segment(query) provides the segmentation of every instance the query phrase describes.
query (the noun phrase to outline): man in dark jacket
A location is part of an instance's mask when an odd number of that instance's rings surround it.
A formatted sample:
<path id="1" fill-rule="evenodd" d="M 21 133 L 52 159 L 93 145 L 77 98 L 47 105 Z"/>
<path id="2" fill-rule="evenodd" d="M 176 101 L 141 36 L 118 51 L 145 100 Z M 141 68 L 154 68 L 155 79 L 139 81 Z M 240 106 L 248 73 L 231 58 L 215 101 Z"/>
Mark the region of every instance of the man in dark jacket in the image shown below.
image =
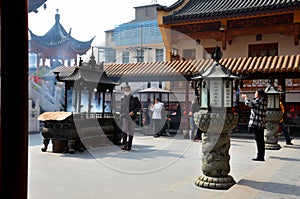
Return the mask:
<path id="1" fill-rule="evenodd" d="M 124 95 L 121 99 L 121 113 L 123 136 L 121 149 L 124 150 L 130 151 L 132 147 L 132 142 L 134 134 L 134 129 L 137 117 L 137 113 L 141 108 L 141 104 L 138 98 L 131 95 L 131 89 L 129 85 L 126 85 L 123 89 Z"/>
<path id="2" fill-rule="evenodd" d="M 194 119 L 194 113 L 195 113 L 199 111 L 199 105 L 197 97 L 192 101 L 189 113 L 190 118 L 190 122 L 191 130 L 190 139 L 192 139 L 193 134 L 194 136 L 195 129 L 196 131 L 197 129 L 196 134 L 193 139 L 193 141 L 198 141 L 202 140 L 202 131 L 198 128 L 198 124 L 197 126 Z"/>

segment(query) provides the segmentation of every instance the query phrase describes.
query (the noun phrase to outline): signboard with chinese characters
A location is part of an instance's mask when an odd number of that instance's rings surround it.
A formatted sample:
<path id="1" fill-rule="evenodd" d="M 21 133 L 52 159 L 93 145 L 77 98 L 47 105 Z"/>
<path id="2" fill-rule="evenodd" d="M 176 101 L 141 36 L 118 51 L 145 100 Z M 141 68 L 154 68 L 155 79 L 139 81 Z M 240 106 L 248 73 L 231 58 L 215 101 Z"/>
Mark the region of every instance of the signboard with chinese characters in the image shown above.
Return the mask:
<path id="1" fill-rule="evenodd" d="M 213 107 L 221 107 L 222 99 L 222 90 L 220 90 L 224 87 L 222 86 L 223 82 L 221 78 L 220 80 L 211 80 L 210 83 L 210 106 Z"/>
<path id="2" fill-rule="evenodd" d="M 274 108 L 274 95 L 269 95 L 268 98 L 268 108 Z"/>
<path id="3" fill-rule="evenodd" d="M 232 107 L 232 81 L 224 81 L 224 107 Z"/>

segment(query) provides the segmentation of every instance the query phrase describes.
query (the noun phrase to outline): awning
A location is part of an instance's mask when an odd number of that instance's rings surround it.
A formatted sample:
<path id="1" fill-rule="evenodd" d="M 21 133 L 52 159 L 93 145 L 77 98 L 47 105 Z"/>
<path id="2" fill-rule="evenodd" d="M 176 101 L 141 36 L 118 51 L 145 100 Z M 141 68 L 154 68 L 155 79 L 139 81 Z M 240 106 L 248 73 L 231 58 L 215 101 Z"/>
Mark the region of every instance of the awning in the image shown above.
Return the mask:
<path id="1" fill-rule="evenodd" d="M 180 60 L 176 61 L 154 62 L 131 63 L 123 64 L 112 63 L 110 64 L 104 64 L 104 69 L 108 77 L 112 79 L 118 79 L 123 78 L 131 82 L 137 81 L 160 80 L 168 81 L 177 80 L 179 76 L 182 77 L 189 73 L 195 74 L 201 71 L 204 71 L 214 63 L 214 59 L 202 59 L 200 60 Z M 256 79 L 262 78 L 264 75 L 267 79 L 271 75 L 281 77 L 283 76 L 293 78 L 300 78 L 300 54 L 297 55 L 293 55 L 261 57 L 224 58 L 220 59 L 220 63 L 233 72 L 231 73 L 240 74 L 246 71 L 250 74 L 249 78 Z M 47 73 L 44 77 L 54 77 L 53 71 L 60 72 L 60 77 L 65 77 L 71 75 L 74 71 L 76 67 L 70 67 L 62 66 L 54 69 Z"/>
<path id="2" fill-rule="evenodd" d="M 127 77 L 127 79 L 131 78 L 132 81 L 141 80 L 145 77 L 149 77 L 151 76 L 159 80 L 162 77 L 166 77 L 170 78 L 178 76 L 184 76 L 190 72 L 193 74 L 195 74 L 201 71 L 204 71 L 213 64 L 214 60 L 212 59 L 202 59 L 200 60 L 182 60 L 176 61 L 154 62 L 137 63 L 119 64 L 114 63 L 110 64 L 105 64 L 104 68 L 109 78 L 118 78 Z M 231 58 L 222 58 L 219 63 L 223 65 L 232 71 L 232 73 L 241 74 L 246 71 L 251 75 L 252 74 L 251 78 L 261 78 L 261 75 L 268 76 L 273 74 L 282 75 L 285 73 L 295 77 L 299 77 L 300 69 L 300 54 L 296 55 L 293 55 L 261 57 L 253 57 Z"/>

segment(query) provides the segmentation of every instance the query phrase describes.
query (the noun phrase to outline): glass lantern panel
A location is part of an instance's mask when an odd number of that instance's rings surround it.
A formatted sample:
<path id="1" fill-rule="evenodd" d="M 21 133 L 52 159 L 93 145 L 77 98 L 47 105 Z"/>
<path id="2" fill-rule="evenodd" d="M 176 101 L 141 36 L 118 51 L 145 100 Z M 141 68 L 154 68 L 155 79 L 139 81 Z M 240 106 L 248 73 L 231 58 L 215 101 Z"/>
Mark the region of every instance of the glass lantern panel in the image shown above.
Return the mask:
<path id="1" fill-rule="evenodd" d="M 223 84 L 222 86 L 223 82 L 221 78 L 220 80 L 211 80 L 209 86 L 210 84 L 210 107 L 221 107 L 222 99 L 222 92 Z"/>
<path id="2" fill-rule="evenodd" d="M 232 83 L 233 83 L 232 81 L 228 81 L 227 83 L 227 87 L 226 85 L 226 81 L 225 79 L 223 86 L 224 84 L 224 106 L 227 107 L 232 107 Z"/>
<path id="3" fill-rule="evenodd" d="M 111 112 L 112 111 L 111 108 L 111 94 L 108 89 L 107 91 L 106 89 L 105 96 L 105 100 L 104 104 L 105 102 L 104 106 L 105 106 L 104 112 Z"/>
<path id="4" fill-rule="evenodd" d="M 280 95 L 276 95 L 275 98 L 275 107 L 276 109 L 280 107 L 279 96 Z"/>
<path id="5" fill-rule="evenodd" d="M 268 95 L 268 108 L 274 108 L 274 95 Z"/>
<path id="6" fill-rule="evenodd" d="M 82 95 L 80 97 L 79 95 L 79 100 L 81 100 L 81 105 L 82 107 L 80 108 L 80 112 L 88 112 L 89 110 L 89 106 L 88 108 L 89 102 L 91 99 L 89 97 L 89 90 L 85 87 L 81 90 L 81 94 L 80 92 L 78 93 Z"/>
<path id="7" fill-rule="evenodd" d="M 207 95 L 208 91 L 206 86 L 205 88 L 202 88 L 201 91 L 201 107 L 206 108 L 208 107 L 208 93 Z"/>
<path id="8" fill-rule="evenodd" d="M 70 90 L 67 90 L 67 111 L 69 112 L 73 112 L 77 111 L 77 105 L 75 104 L 76 100 L 75 101 L 76 97 L 75 95 L 76 93 L 73 89 L 72 87 Z M 74 103 L 74 107 L 73 105 Z"/>

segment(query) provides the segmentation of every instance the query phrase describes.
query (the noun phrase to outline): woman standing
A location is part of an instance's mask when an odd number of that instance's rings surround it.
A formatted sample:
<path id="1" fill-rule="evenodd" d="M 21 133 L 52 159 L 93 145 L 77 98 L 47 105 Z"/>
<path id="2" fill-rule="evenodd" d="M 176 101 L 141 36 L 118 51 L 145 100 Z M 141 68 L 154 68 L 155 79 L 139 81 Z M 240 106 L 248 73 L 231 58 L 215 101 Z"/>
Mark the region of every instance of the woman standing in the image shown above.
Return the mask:
<path id="1" fill-rule="evenodd" d="M 265 130 L 266 126 L 266 123 L 265 118 L 266 120 L 267 102 L 267 98 L 264 91 L 260 89 L 255 92 L 255 97 L 251 102 L 248 98 L 247 95 L 243 94 L 242 93 L 242 97 L 245 101 L 245 105 L 249 106 L 251 109 L 250 119 L 248 125 L 249 133 L 253 133 L 255 135 L 255 139 L 257 147 L 257 156 L 251 160 L 256 161 L 264 161 L 265 153 L 264 128 Z"/>

